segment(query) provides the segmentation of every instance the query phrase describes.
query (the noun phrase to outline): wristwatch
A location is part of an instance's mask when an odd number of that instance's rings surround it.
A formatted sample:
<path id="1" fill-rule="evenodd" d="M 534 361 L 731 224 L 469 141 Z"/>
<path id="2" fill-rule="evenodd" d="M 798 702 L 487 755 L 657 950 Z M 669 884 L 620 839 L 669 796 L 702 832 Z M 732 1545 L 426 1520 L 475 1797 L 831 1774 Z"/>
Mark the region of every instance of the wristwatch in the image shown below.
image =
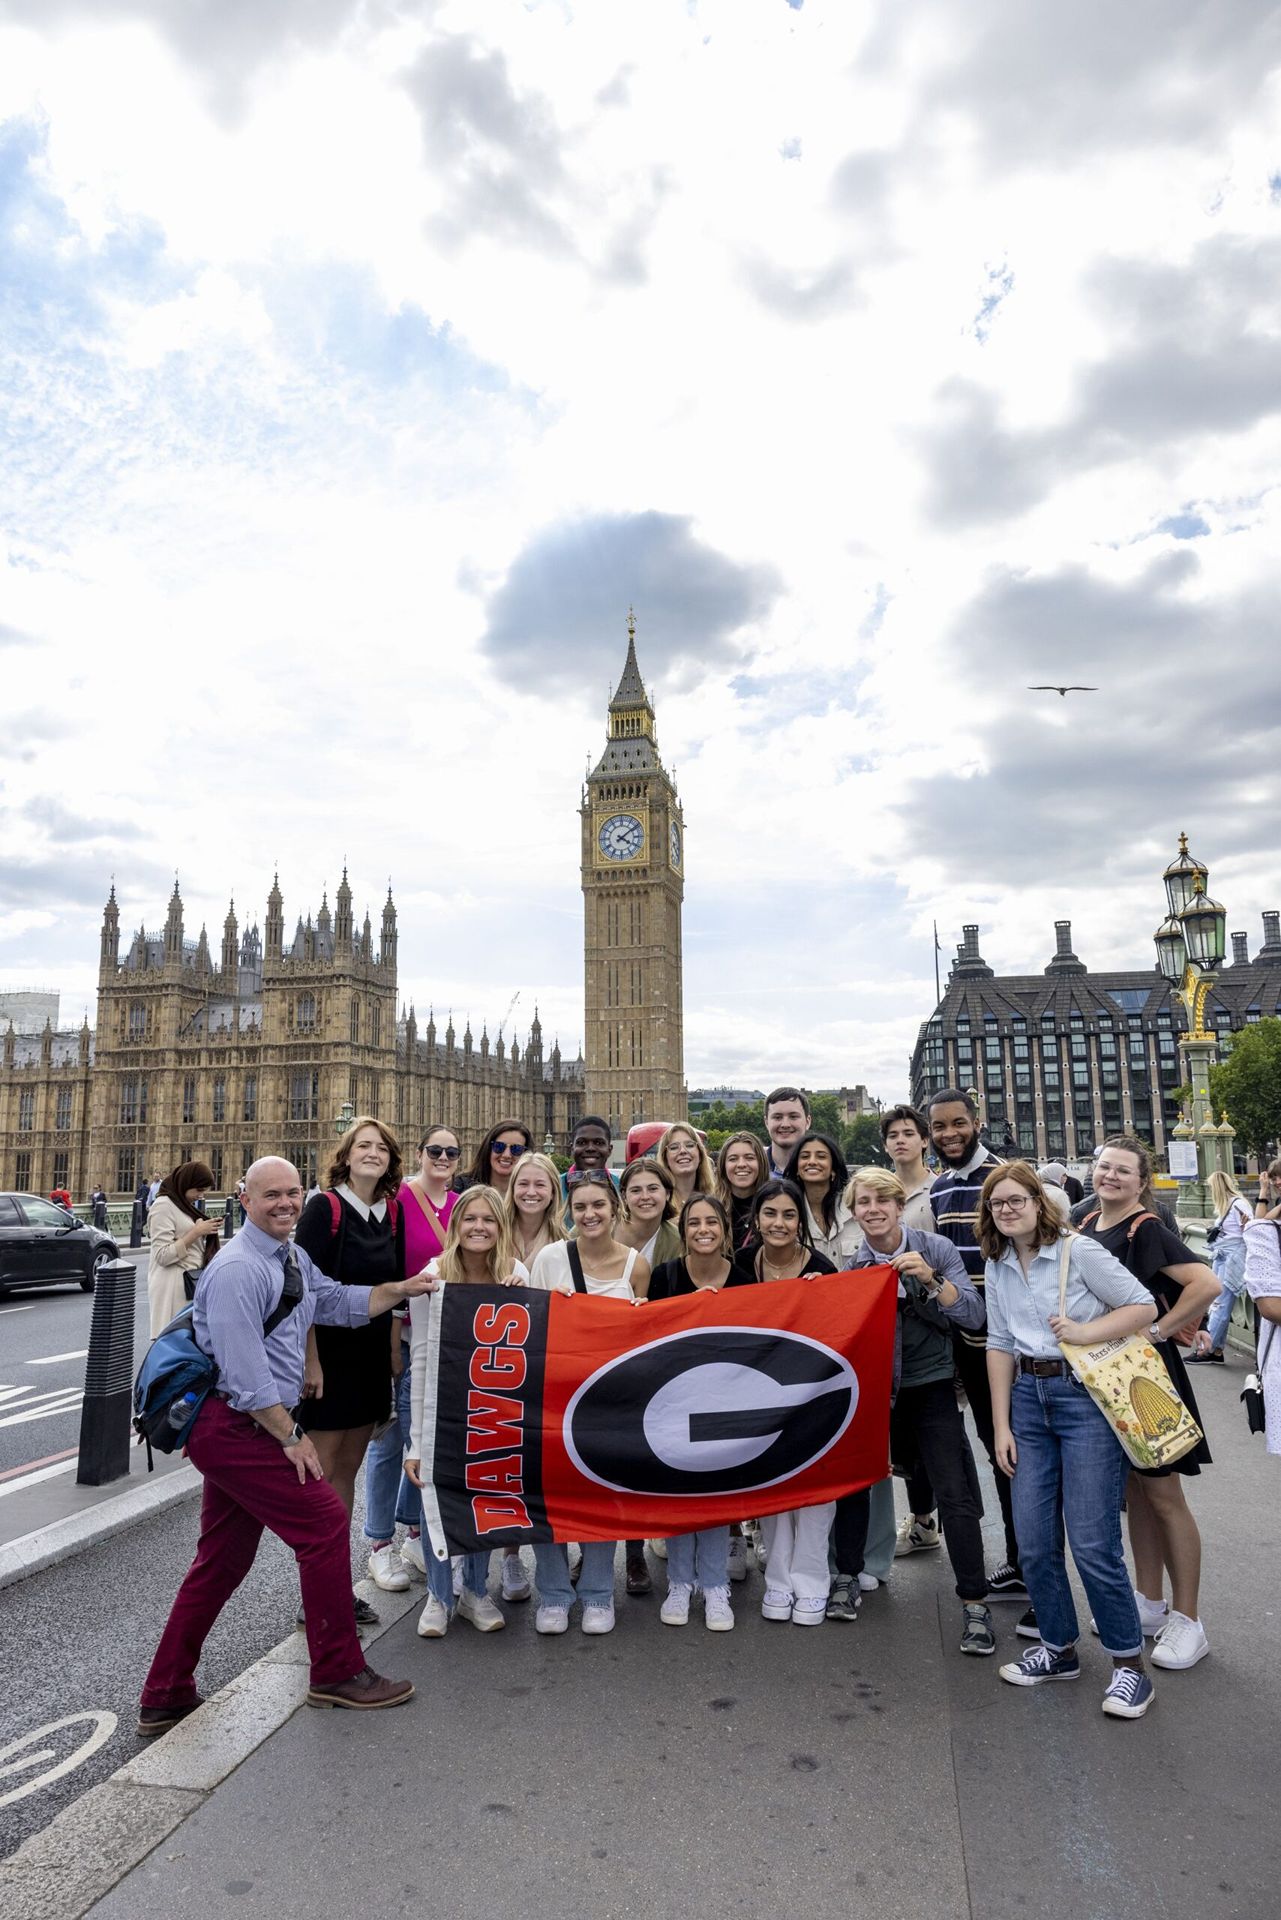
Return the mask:
<path id="1" fill-rule="evenodd" d="M 306 1437 L 304 1431 L 299 1424 L 295 1423 L 289 1436 L 280 1442 L 283 1448 L 288 1449 L 302 1441 Z"/>
<path id="2" fill-rule="evenodd" d="M 1145 1337 L 1147 1341 L 1153 1344 L 1157 1344 L 1161 1343 L 1163 1336 L 1158 1332 L 1159 1321 L 1154 1321 L 1147 1331 Z"/>

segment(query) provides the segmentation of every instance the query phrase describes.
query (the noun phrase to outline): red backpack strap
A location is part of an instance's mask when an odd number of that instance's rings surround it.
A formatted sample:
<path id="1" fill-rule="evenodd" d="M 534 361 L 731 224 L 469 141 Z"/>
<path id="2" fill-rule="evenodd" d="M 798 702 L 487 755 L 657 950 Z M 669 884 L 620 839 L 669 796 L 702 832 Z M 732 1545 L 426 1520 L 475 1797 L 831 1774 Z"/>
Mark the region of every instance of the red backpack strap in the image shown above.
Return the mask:
<path id="1" fill-rule="evenodd" d="M 326 1192 L 331 1218 L 331 1230 L 334 1237 L 338 1235 L 341 1225 L 341 1201 L 338 1194 L 330 1188 Z"/>
<path id="2" fill-rule="evenodd" d="M 1101 1209 L 1096 1209 L 1085 1216 L 1079 1224 L 1082 1231 L 1091 1226 L 1100 1217 Z"/>
<path id="3" fill-rule="evenodd" d="M 391 1196 L 387 1196 L 387 1215 L 393 1235 L 398 1231 L 398 1207 L 397 1200 Z"/>
<path id="4" fill-rule="evenodd" d="M 1142 1211 L 1133 1218 L 1127 1232 L 1127 1243 L 1132 1240 L 1139 1227 L 1146 1221 L 1156 1221 L 1159 1217 L 1150 1211 Z"/>

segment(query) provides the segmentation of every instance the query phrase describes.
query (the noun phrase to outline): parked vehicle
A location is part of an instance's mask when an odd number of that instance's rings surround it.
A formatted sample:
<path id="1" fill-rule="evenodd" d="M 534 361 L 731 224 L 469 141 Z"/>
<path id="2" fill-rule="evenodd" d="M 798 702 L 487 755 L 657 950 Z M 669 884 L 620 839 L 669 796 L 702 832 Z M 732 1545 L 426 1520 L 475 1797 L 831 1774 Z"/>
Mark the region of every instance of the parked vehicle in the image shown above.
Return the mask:
<path id="1" fill-rule="evenodd" d="M 658 1142 L 674 1121 L 636 1123 L 630 1128 L 626 1140 L 625 1164 L 630 1165 L 633 1160 L 642 1157 L 652 1157 L 656 1152 Z M 707 1136 L 703 1130 L 691 1125 L 691 1129 L 706 1147 Z M 681 1126 L 690 1126 L 688 1121 L 680 1121 Z"/>
<path id="2" fill-rule="evenodd" d="M 0 1296 L 13 1289 L 76 1282 L 84 1292 L 93 1292 L 101 1265 L 118 1257 L 118 1245 L 108 1233 L 79 1221 L 73 1213 L 35 1194 L 0 1192 Z"/>

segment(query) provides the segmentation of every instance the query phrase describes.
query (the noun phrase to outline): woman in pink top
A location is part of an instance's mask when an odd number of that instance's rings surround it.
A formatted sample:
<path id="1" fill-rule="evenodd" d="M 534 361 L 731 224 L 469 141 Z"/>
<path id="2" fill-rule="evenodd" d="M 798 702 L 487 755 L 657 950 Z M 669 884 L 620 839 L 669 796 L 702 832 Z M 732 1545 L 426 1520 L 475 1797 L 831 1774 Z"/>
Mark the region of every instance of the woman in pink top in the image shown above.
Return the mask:
<path id="1" fill-rule="evenodd" d="M 412 1577 L 425 1579 L 426 1571 L 420 1539 L 421 1498 L 402 1473 L 402 1458 L 409 1443 L 410 1399 L 409 1319 L 403 1313 L 399 1318 L 401 1337 L 399 1345 L 400 1367 L 396 1381 L 396 1420 L 371 1443 L 366 1458 L 365 1497 L 365 1534 L 371 1545 L 367 1568 L 377 1587 L 387 1591 L 407 1591 Z M 458 1137 L 450 1128 L 439 1125 L 428 1128 L 418 1145 L 419 1171 L 400 1186 L 398 1201 L 404 1219 L 407 1273 L 420 1273 L 442 1250 L 448 1221 L 458 1196 L 451 1190 L 461 1152 Z M 395 1541 L 397 1522 L 407 1525 L 407 1535 L 398 1550 Z"/>

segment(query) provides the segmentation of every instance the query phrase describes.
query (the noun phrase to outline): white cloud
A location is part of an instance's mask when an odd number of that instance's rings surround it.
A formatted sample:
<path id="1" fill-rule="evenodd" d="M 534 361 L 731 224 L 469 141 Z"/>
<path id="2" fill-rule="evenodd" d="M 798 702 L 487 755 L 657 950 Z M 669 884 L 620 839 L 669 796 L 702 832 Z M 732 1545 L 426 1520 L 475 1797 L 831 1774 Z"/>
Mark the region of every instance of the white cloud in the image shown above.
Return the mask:
<path id="1" fill-rule="evenodd" d="M 20 889 L 0 933 L 0 975 L 94 977 L 93 897 L 113 867 L 128 915 L 157 920 L 176 863 L 193 925 L 260 908 L 278 859 L 292 921 L 349 862 L 361 912 L 396 880 L 406 995 L 492 1024 L 517 988 L 571 1053 L 580 1034 L 577 796 L 636 598 L 640 652 L 689 818 L 686 1047 L 691 1081 L 791 1073 L 901 1093 L 914 1026 L 932 997 L 930 929 L 979 919 L 992 965 L 1038 969 L 1065 914 L 1090 961 L 1146 960 L 1159 872 L 1184 825 L 1242 925 L 1274 899 L 1275 706 L 1254 699 L 1277 592 L 1273 11 L 1243 0 L 1211 19 L 1193 0 L 1084 5 L 1061 18 L 1010 0 L 749 8 L 724 0 L 622 0 L 606 9 L 498 4 L 161 8 L 154 0 L 10 5 L 0 35 L 0 214 L 9 265 L 0 317 L 0 405 L 6 413 L 0 685 L 8 712 L 0 850 Z M 1091 713 L 1037 706 L 1029 680 L 1099 679 Z M 595 570 L 572 565 L 582 530 L 624 529 Z M 531 589 L 547 579 L 565 602 L 530 619 Z M 129 712 L 146 754 L 115 748 Z"/>

